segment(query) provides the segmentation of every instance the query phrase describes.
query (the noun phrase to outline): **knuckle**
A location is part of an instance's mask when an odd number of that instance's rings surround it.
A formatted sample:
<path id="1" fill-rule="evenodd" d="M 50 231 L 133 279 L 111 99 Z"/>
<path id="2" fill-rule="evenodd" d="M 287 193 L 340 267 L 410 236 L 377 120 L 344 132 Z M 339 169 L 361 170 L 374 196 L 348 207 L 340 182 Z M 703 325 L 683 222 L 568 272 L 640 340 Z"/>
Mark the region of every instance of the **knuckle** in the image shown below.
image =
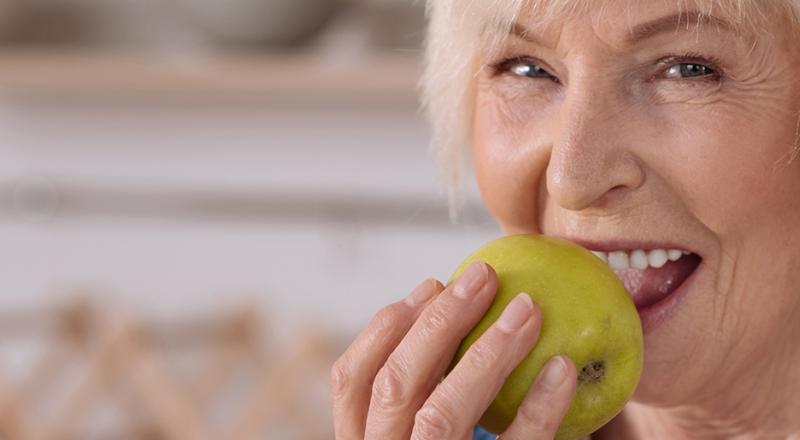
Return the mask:
<path id="1" fill-rule="evenodd" d="M 341 356 L 332 366 L 330 373 L 330 380 L 329 382 L 332 395 L 334 399 L 339 399 L 345 394 L 350 382 L 350 372 L 349 361 L 345 356 Z"/>
<path id="2" fill-rule="evenodd" d="M 399 368 L 395 362 L 390 359 L 378 373 L 375 378 L 372 388 L 372 401 L 378 410 L 385 413 L 391 413 L 401 411 L 404 407 L 404 393 L 402 375 Z"/>
<path id="3" fill-rule="evenodd" d="M 437 334 L 446 331 L 450 325 L 452 319 L 445 309 L 440 306 L 435 305 L 431 307 L 429 312 L 425 318 L 423 323 L 422 330 L 426 335 Z"/>
<path id="4" fill-rule="evenodd" d="M 551 417 L 552 418 L 546 418 L 540 422 L 539 429 L 542 433 L 554 433 L 557 431 L 560 424 L 559 422 Z"/>
<path id="5" fill-rule="evenodd" d="M 395 334 L 402 325 L 406 317 L 406 314 L 400 304 L 394 303 L 379 310 L 373 318 L 369 326 L 371 334 L 378 336 L 385 336 L 391 334 Z"/>
<path id="6" fill-rule="evenodd" d="M 466 358 L 472 368 L 483 370 L 494 370 L 501 362 L 501 352 L 495 347 L 485 342 L 479 340 L 470 348 L 468 356 Z"/>
<path id="7" fill-rule="evenodd" d="M 415 422 L 413 430 L 412 438 L 418 440 L 438 440 L 451 437 L 453 430 L 453 426 L 452 417 L 435 405 L 426 405 L 417 412 L 415 416 Z"/>

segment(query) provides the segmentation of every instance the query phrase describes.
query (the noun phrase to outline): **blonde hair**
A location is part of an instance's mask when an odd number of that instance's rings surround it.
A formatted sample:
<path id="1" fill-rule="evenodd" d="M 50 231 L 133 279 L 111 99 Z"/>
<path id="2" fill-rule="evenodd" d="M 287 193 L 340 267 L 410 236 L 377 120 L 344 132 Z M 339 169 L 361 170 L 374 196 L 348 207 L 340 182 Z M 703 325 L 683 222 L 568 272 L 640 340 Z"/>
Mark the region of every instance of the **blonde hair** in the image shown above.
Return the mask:
<path id="1" fill-rule="evenodd" d="M 421 83 L 424 109 L 432 126 L 432 145 L 448 197 L 451 220 L 456 221 L 463 204 L 461 185 L 464 149 L 471 143 L 471 130 L 475 99 L 475 76 L 481 68 L 481 52 L 491 59 L 491 53 L 499 49 L 521 11 L 526 10 L 526 17 L 536 17 L 532 26 L 545 25 L 555 19 L 566 19 L 591 7 L 599 8 L 600 16 L 609 1 L 638 1 L 634 0 L 607 0 L 601 3 L 596 0 L 428 0 L 426 11 L 429 21 L 426 43 L 425 70 Z M 726 19 L 742 31 L 754 35 L 767 24 L 765 19 L 771 11 L 789 20 L 794 38 L 800 37 L 800 0 L 675 0 L 682 11 L 692 7 L 702 15 L 715 15 Z"/>

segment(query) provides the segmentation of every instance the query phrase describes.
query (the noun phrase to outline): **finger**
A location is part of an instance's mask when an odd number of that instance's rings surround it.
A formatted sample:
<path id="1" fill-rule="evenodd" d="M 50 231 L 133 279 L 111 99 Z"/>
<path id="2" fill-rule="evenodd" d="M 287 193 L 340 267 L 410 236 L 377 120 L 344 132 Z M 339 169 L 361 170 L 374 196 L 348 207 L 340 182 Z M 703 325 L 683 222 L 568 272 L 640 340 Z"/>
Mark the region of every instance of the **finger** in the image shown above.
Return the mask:
<path id="1" fill-rule="evenodd" d="M 408 439 L 411 434 L 415 415 L 433 390 L 450 362 L 460 342 L 486 311 L 494 296 L 497 284 L 496 273 L 484 262 L 475 262 L 466 269 L 461 276 L 428 306 L 376 376 L 367 420 L 366 439 Z"/>
<path id="2" fill-rule="evenodd" d="M 552 440 L 558 430 L 559 426 L 571 403 L 575 391 L 577 376 L 574 364 L 567 356 L 556 356 L 547 362 L 520 406 L 514 420 L 505 433 L 501 436 L 503 440 Z"/>
<path id="3" fill-rule="evenodd" d="M 331 371 L 331 393 L 335 435 L 338 440 L 364 439 L 364 430 L 370 398 L 373 379 L 390 354 L 403 338 L 429 302 L 437 295 L 444 290 L 444 286 L 436 280 L 428 279 L 415 288 L 405 300 L 394 303 L 384 308 L 375 315 L 367 326 L 335 363 Z"/>
<path id="4" fill-rule="evenodd" d="M 542 315 L 527 293 L 521 293 L 509 303 L 497 321 L 473 344 L 454 368 L 436 389 L 417 414 L 412 435 L 412 439 L 445 438 L 463 438 L 469 434 L 497 394 L 508 376 L 514 368 L 530 351 L 538 337 Z"/>

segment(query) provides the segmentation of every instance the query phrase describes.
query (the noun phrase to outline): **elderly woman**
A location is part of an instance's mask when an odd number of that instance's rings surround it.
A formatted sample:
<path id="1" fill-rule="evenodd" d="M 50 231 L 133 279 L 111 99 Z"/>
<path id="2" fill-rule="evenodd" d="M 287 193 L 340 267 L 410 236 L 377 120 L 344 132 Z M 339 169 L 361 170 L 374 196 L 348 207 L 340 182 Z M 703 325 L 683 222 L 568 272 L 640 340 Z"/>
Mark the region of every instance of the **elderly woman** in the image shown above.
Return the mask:
<path id="1" fill-rule="evenodd" d="M 429 5 L 430 25 L 425 93 L 439 151 L 457 203 L 461 148 L 467 147 L 485 205 L 508 234 L 535 233 L 564 237 L 597 252 L 621 277 L 638 308 L 646 337 L 644 371 L 633 398 L 619 415 L 591 437 L 612 439 L 751 438 L 800 438 L 800 160 L 795 160 L 800 130 L 800 1 L 796 0 L 433 0 Z M 477 262 L 448 289 L 432 279 L 422 283 L 405 299 L 382 309 L 335 365 L 332 374 L 335 428 L 338 439 L 471 439 L 476 424 L 511 369 L 534 346 L 542 316 L 537 306 L 522 298 L 509 304 L 503 315 L 444 380 L 439 381 L 460 340 L 480 318 L 491 302 L 498 282 L 491 267 Z M 552 439 L 576 389 L 576 370 L 569 358 L 557 356 L 546 364 L 502 439 Z"/>

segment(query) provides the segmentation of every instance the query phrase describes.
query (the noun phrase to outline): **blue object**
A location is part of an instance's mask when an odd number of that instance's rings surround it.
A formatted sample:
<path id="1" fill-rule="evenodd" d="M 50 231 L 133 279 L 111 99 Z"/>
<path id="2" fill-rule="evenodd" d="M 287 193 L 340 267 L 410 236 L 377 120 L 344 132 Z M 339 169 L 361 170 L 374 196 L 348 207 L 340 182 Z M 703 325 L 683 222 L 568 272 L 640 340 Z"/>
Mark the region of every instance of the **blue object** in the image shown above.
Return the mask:
<path id="1" fill-rule="evenodd" d="M 490 433 L 479 426 L 475 426 L 473 433 L 473 440 L 496 440 L 497 436 L 494 434 Z"/>

